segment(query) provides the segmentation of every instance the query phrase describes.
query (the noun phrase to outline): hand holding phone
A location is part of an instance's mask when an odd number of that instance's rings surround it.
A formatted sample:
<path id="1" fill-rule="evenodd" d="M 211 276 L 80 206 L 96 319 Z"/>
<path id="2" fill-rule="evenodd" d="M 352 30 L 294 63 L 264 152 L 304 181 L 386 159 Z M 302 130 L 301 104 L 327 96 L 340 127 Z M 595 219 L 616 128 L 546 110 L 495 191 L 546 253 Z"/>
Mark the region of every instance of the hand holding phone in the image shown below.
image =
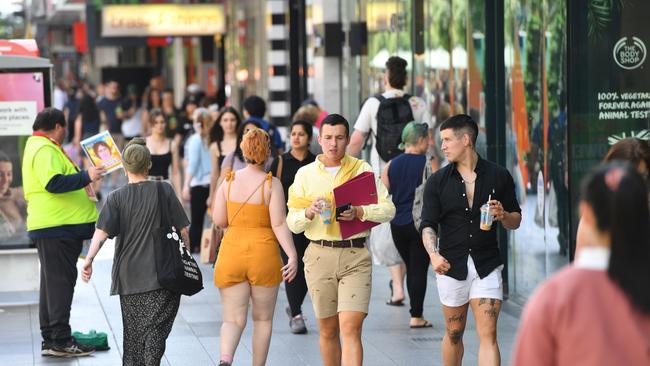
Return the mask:
<path id="1" fill-rule="evenodd" d="M 336 216 L 334 216 L 338 219 L 341 215 L 342 213 L 351 209 L 352 208 L 351 204 L 344 204 L 346 205 L 336 207 L 336 211 L 335 212 Z"/>

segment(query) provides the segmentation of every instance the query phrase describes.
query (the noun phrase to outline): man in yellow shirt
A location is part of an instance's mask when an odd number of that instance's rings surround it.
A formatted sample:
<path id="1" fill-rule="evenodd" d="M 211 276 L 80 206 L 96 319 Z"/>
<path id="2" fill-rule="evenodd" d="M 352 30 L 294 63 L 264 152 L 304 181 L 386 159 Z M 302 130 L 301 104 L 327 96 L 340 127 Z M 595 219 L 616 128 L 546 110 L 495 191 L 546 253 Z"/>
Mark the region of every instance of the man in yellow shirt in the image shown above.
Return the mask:
<path id="1" fill-rule="evenodd" d="M 70 311 L 77 275 L 76 261 L 81 252 L 83 239 L 91 239 L 98 215 L 94 200 L 94 195 L 88 186 L 91 182 L 100 179 L 104 169 L 92 167 L 82 172 L 60 147 L 66 136 L 66 122 L 63 112 L 53 108 L 46 108 L 38 114 L 33 125 L 33 136 L 29 137 L 24 150 L 22 168 L 24 196 L 27 202 L 27 231 L 37 248 L 41 265 L 39 310 L 40 326 L 42 337 L 42 355 L 63 357 L 84 356 L 93 352 L 94 348 L 78 344 L 72 336 L 69 323 Z"/>
<path id="2" fill-rule="evenodd" d="M 330 114 L 322 122 L 318 139 L 323 151 L 314 162 L 299 169 L 289 191 L 287 224 L 294 233 L 304 232 L 310 243 L 303 258 L 305 266 L 305 276 L 319 325 L 321 356 L 325 366 L 352 365 L 361 365 L 363 358 L 361 335 L 363 321 L 367 314 L 370 297 L 372 264 L 370 254 L 365 244 L 369 231 L 362 232 L 342 241 L 338 220 L 350 221 L 357 218 L 362 221 L 389 222 L 395 214 L 395 207 L 389 198 L 387 190 L 379 179 L 375 178 L 378 200 L 377 204 L 362 206 L 353 206 L 336 218 L 327 216 L 327 210 L 322 210 L 323 203 L 329 203 L 331 213 L 335 212 L 332 202 L 332 189 L 364 172 L 372 171 L 371 165 L 345 154 L 349 140 L 349 123 L 342 115 Z"/>

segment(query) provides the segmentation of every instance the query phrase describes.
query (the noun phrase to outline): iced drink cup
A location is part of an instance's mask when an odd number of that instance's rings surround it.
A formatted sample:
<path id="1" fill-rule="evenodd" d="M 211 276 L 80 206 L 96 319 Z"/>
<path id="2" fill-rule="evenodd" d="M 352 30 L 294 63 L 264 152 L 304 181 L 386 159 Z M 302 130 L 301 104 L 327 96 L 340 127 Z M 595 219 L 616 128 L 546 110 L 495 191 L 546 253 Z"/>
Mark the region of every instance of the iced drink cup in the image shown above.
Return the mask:
<path id="1" fill-rule="evenodd" d="M 322 219 L 324 224 L 327 224 L 325 225 L 331 224 L 331 213 L 332 213 L 331 209 L 331 205 L 328 201 L 324 200 L 322 200 L 320 204 L 321 211 L 320 215 Z"/>
<path id="2" fill-rule="evenodd" d="M 487 204 L 482 205 L 480 210 L 481 214 L 480 219 L 480 229 L 486 231 L 492 230 L 491 229 L 491 228 L 493 220 L 493 216 L 492 216 L 489 204 L 485 203 Z"/>

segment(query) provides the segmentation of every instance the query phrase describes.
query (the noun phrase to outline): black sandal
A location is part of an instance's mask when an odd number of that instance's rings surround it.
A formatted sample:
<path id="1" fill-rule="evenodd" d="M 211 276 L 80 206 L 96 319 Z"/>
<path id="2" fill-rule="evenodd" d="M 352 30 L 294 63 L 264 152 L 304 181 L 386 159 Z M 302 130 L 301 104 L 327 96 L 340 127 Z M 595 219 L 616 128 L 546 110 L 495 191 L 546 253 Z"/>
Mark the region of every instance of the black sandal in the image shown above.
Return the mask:
<path id="1" fill-rule="evenodd" d="M 403 303 L 404 299 L 394 300 L 393 299 L 393 293 L 392 278 L 389 282 L 390 293 L 390 297 L 388 301 L 387 300 L 386 305 L 395 306 L 401 306 L 405 305 Z"/>

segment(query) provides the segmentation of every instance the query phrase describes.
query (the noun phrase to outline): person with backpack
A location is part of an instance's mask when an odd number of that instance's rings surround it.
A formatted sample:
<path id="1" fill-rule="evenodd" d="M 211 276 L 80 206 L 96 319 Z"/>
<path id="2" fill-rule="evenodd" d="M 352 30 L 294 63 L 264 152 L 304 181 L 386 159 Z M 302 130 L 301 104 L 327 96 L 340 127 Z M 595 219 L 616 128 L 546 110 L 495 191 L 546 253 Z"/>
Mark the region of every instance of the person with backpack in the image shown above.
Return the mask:
<path id="1" fill-rule="evenodd" d="M 376 176 L 379 177 L 388 162 L 402 152 L 397 148 L 401 141 L 402 130 L 410 122 L 425 123 L 429 126 L 430 136 L 433 123 L 425 102 L 420 98 L 408 94 L 403 90 L 407 81 L 407 61 L 397 56 L 392 56 L 387 60 L 384 80 L 385 92 L 368 98 L 365 102 L 354 125 L 354 129 L 347 152 L 352 156 L 359 156 L 367 139 L 371 140 L 370 163 Z M 389 285 L 391 289 L 391 298 L 387 301 L 387 305 L 403 306 L 404 292 L 403 285 L 405 273 L 405 265 L 396 257 L 397 263 L 381 263 L 388 266 L 391 273 L 391 281 Z M 373 231 L 382 230 L 378 226 Z M 391 248 L 393 252 L 397 251 Z"/>
<path id="2" fill-rule="evenodd" d="M 269 135 L 271 139 L 271 157 L 275 157 L 284 153 L 284 142 L 278 129 L 275 125 L 264 119 L 264 115 L 266 114 L 266 103 L 262 98 L 256 95 L 253 95 L 246 98 L 243 103 L 243 115 L 245 119 L 245 122 L 252 121 L 260 125 Z"/>
<path id="3" fill-rule="evenodd" d="M 406 266 L 406 280 L 410 306 L 410 328 L 427 328 L 432 327 L 432 323 L 423 318 L 423 307 L 427 283 L 427 274 L 429 266 L 429 259 L 420 235 L 414 224 L 415 220 L 419 220 L 422 211 L 414 210 L 414 201 L 422 201 L 424 182 L 431 173 L 431 169 L 427 169 L 428 131 L 428 125 L 411 122 L 403 129 L 400 147 L 404 152 L 388 162 L 381 176 L 382 181 L 392 195 L 392 200 L 396 208 L 396 215 L 390 223 L 392 237 L 398 251 Z"/>

